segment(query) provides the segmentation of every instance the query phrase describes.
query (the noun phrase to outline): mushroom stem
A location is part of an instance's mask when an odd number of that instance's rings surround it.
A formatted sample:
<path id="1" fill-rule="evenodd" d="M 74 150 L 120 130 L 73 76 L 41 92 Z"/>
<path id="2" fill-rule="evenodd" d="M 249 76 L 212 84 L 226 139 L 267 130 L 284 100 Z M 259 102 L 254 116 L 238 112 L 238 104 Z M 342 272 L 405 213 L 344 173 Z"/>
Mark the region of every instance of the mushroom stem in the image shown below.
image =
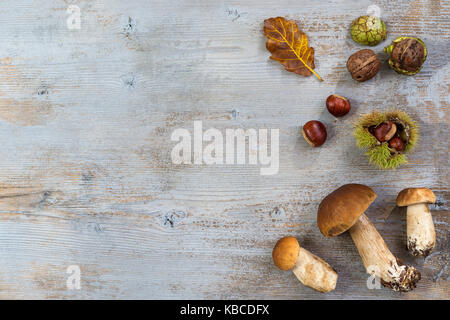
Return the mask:
<path id="1" fill-rule="evenodd" d="M 434 248 L 436 241 L 436 235 L 433 220 L 427 203 L 418 203 L 420 204 L 409 205 L 407 208 L 407 247 L 410 253 L 414 256 L 422 255 L 423 256 L 427 256 Z"/>
<path id="2" fill-rule="evenodd" d="M 365 214 L 362 214 L 359 219 L 349 230 L 352 238 L 358 250 L 366 270 L 370 274 L 374 274 L 380 278 L 383 285 L 395 291 L 409 291 L 415 288 L 416 284 L 420 279 L 420 272 L 413 267 L 403 265 L 390 251 L 385 242 L 372 223 Z"/>
<path id="3" fill-rule="evenodd" d="M 292 271 L 303 284 L 316 290 L 325 293 L 334 290 L 335 288 L 338 276 L 336 272 L 327 262 L 313 254 L 304 248 L 300 248 L 298 259 Z"/>

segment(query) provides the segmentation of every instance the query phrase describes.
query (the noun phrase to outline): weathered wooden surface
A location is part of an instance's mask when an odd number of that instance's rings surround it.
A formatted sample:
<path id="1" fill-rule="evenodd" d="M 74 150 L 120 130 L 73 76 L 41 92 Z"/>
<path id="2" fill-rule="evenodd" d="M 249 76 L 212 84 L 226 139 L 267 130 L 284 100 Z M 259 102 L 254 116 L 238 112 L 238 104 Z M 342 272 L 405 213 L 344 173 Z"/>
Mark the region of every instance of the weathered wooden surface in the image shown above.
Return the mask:
<path id="1" fill-rule="evenodd" d="M 372 299 L 449 299 L 449 219 L 448 211 L 449 49 L 450 5 L 448 1 L 291 1 L 157 0 L 51 1 L 3 0 L 0 5 L 2 32 L 0 51 L 0 130 L 2 138 L 0 169 L 0 298 L 155 298 Z M 395 255 L 420 268 L 423 278 L 415 292 L 403 293 L 366 289 L 366 275 L 357 252 L 348 235 L 326 240 L 316 226 L 316 209 L 321 199 L 339 185 L 352 182 L 370 185 L 379 196 L 367 213 Z M 242 165 L 203 166 L 173 165 L 170 158 L 172 130 L 182 127 L 192 130 L 193 120 L 202 120 L 205 128 L 280 128 L 280 172 L 273 176 L 260 176 L 258 166 Z M 427 43 L 430 54 L 422 72 L 414 77 L 399 76 L 385 65 L 375 79 L 363 84 L 354 83 L 344 67 L 348 56 L 360 48 L 349 37 L 348 27 L 354 18 L 365 13 L 368 5 L 378 4 L 389 29 L 389 39 L 373 49 L 384 59 L 382 48 L 398 35 L 417 35 Z M 380 171 L 369 165 L 351 136 L 351 125 L 361 112 L 396 107 L 406 109 L 421 125 L 421 142 L 407 165 L 395 171 Z M 270 61 L 261 29 L 264 18 L 279 15 L 294 18 L 307 34 L 316 52 L 316 71 L 326 80 L 322 83 L 286 72 L 278 63 Z M 439 203 L 432 208 L 439 244 L 428 259 L 410 257 L 405 249 L 405 211 L 396 209 L 385 222 L 384 218 L 395 208 L 395 197 L 403 187 L 424 186 L 434 189 Z M 285 235 L 295 235 L 304 247 L 328 261 L 340 273 L 336 291 L 323 295 L 301 285 L 292 273 L 280 271 L 273 266 L 270 252 L 277 239 Z M 321 119 L 329 129 L 329 139 L 323 147 L 313 150 L 302 139 L 299 126 L 311 119 Z M 334 92 L 350 97 L 353 108 L 349 115 L 336 121 L 324 108 L 325 97 Z M 81 266 L 81 291 L 66 289 L 66 267 L 75 264 Z M 73 3 L 81 8 L 81 30 L 68 30 L 66 8 Z"/>

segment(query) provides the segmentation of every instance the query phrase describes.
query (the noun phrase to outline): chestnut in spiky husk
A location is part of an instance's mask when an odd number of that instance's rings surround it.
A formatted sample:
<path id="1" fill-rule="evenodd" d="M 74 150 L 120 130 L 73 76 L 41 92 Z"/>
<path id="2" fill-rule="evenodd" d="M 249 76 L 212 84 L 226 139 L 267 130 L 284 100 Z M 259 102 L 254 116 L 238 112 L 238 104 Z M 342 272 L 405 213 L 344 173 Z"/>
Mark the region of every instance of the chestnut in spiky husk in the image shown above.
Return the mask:
<path id="1" fill-rule="evenodd" d="M 391 111 L 382 113 L 375 111 L 362 116 L 355 125 L 354 135 L 358 146 L 362 148 L 367 149 L 366 154 L 369 158 L 369 162 L 377 166 L 382 169 L 394 169 L 407 162 L 406 153 L 412 150 L 416 143 L 418 138 L 418 126 L 404 111 Z"/>
<path id="2" fill-rule="evenodd" d="M 392 44 L 384 49 L 385 52 L 390 55 L 389 62 L 390 67 L 398 73 L 406 75 L 415 75 L 421 70 L 422 66 L 425 61 L 427 57 L 427 49 L 425 43 L 421 40 L 417 38 L 413 37 L 399 37 L 392 42 Z"/>
<path id="3" fill-rule="evenodd" d="M 396 151 L 400 151 L 399 152 L 404 150 L 404 143 L 402 139 L 398 137 L 395 137 L 390 140 L 389 141 L 389 147 L 396 150 Z"/>

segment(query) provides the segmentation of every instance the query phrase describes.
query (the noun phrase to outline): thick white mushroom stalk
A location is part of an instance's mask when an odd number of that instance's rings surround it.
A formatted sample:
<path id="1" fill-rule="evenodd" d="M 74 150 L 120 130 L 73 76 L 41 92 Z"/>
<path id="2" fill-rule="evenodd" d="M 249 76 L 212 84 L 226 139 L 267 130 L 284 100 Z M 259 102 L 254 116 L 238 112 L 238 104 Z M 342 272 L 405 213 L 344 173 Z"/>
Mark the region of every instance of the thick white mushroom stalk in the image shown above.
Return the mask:
<path id="1" fill-rule="evenodd" d="M 436 235 L 433 220 L 427 203 L 418 203 L 420 204 L 409 205 L 407 208 L 407 247 L 409 252 L 414 256 L 428 256 L 435 246 L 436 240 Z"/>
<path id="2" fill-rule="evenodd" d="M 390 251 L 385 242 L 372 223 L 365 214 L 362 214 L 359 219 L 349 230 L 351 236 L 358 250 L 364 265 L 369 274 L 374 274 L 380 278 L 383 285 L 395 291 L 401 291 L 406 292 L 414 289 L 421 277 L 420 272 L 413 267 L 402 264 Z"/>
<path id="3" fill-rule="evenodd" d="M 322 292 L 329 292 L 335 289 L 338 276 L 336 272 L 327 262 L 313 254 L 304 248 L 300 248 L 298 259 L 292 271 L 303 284 L 316 290 Z"/>

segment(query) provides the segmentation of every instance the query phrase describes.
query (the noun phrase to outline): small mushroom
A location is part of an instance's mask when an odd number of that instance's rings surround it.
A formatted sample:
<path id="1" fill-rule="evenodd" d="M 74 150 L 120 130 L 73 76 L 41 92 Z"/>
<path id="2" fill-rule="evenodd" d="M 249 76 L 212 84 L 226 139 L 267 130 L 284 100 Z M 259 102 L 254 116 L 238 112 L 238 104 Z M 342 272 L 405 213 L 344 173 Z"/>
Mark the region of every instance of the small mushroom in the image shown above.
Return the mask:
<path id="1" fill-rule="evenodd" d="M 407 206 L 407 247 L 409 252 L 414 256 L 428 256 L 435 246 L 436 242 L 436 235 L 433 220 L 427 203 L 436 203 L 436 198 L 433 192 L 427 188 L 408 188 L 403 190 L 398 194 L 397 201 L 397 205 L 400 207 Z"/>
<path id="2" fill-rule="evenodd" d="M 304 285 L 324 293 L 329 292 L 335 289 L 338 276 L 335 270 L 326 262 L 300 246 L 296 238 L 288 236 L 279 240 L 274 247 L 272 255 L 274 263 L 280 270 L 292 270 L 295 275 Z"/>
<path id="3" fill-rule="evenodd" d="M 375 199 L 376 195 L 372 189 L 364 185 L 356 184 L 348 184 L 342 186 L 325 197 L 319 205 L 317 220 L 319 228 L 323 235 L 327 237 L 334 237 L 348 230 L 357 248 L 366 269 L 369 274 L 374 274 L 380 278 L 383 285 L 395 291 L 409 291 L 415 288 L 416 284 L 420 279 L 420 272 L 413 267 L 402 264 L 390 251 L 383 239 L 369 219 L 364 213 Z"/>

